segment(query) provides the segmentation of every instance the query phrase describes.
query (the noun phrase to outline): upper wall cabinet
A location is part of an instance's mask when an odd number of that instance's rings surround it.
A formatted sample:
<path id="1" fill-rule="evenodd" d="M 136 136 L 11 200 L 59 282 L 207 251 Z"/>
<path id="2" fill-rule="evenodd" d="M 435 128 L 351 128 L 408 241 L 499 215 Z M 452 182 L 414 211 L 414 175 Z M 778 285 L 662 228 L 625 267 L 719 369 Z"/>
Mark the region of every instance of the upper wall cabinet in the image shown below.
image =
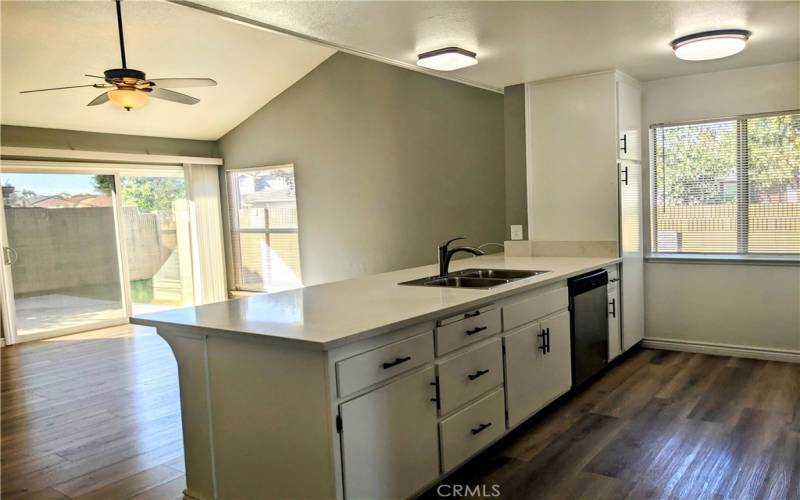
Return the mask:
<path id="1" fill-rule="evenodd" d="M 618 158 L 622 160 L 628 160 L 641 161 L 641 91 L 638 84 L 618 73 L 616 85 L 617 99 L 618 106 L 617 110 L 618 136 L 619 141 L 618 148 Z"/>
<path id="2" fill-rule="evenodd" d="M 615 80 L 613 72 L 579 77 L 530 83 L 526 85 L 527 162 L 529 187 L 528 219 L 529 223 L 529 239 L 536 241 L 616 241 L 618 233 L 617 183 L 616 164 L 617 155 L 616 98 Z"/>
<path id="3" fill-rule="evenodd" d="M 615 243 L 622 258 L 621 302 L 619 306 L 624 350 L 636 344 L 643 337 L 643 286 L 641 150 L 641 89 L 637 81 L 617 70 L 526 84 L 526 112 L 529 239 L 536 241 L 569 241 Z"/>
<path id="4" fill-rule="evenodd" d="M 527 161 L 529 190 L 528 209 L 530 239 L 536 241 L 592 241 L 619 242 L 619 184 L 618 164 L 619 160 L 638 161 L 641 157 L 641 93 L 638 82 L 617 70 L 594 74 L 536 82 L 526 83 L 526 111 Z"/>

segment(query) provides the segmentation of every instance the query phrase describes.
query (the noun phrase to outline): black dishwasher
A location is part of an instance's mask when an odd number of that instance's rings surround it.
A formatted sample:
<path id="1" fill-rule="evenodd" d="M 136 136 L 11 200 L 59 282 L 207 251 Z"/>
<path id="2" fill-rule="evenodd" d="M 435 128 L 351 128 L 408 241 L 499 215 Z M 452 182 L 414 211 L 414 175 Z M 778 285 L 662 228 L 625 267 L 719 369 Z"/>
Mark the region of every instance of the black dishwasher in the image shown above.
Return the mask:
<path id="1" fill-rule="evenodd" d="M 568 281 L 571 334 L 572 378 L 573 387 L 579 386 L 603 369 L 608 362 L 608 305 L 607 292 L 608 274 L 603 268 L 582 275 L 571 278 Z"/>

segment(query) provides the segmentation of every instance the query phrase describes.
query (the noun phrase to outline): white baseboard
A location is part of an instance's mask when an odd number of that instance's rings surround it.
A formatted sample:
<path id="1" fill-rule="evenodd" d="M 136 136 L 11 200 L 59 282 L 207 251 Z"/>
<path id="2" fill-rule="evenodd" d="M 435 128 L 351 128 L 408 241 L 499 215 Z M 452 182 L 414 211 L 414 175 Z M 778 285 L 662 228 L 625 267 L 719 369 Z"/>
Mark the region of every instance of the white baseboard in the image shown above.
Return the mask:
<path id="1" fill-rule="evenodd" d="M 5 347 L 6 347 L 6 342 L 5 338 L 1 337 L 0 338 L 0 348 Z"/>
<path id="2" fill-rule="evenodd" d="M 691 341 L 657 338 L 644 338 L 641 343 L 642 347 L 648 348 L 680 351 L 705 354 L 737 357 L 786 362 L 800 363 L 800 351 L 794 350 L 778 349 L 754 347 Z"/>

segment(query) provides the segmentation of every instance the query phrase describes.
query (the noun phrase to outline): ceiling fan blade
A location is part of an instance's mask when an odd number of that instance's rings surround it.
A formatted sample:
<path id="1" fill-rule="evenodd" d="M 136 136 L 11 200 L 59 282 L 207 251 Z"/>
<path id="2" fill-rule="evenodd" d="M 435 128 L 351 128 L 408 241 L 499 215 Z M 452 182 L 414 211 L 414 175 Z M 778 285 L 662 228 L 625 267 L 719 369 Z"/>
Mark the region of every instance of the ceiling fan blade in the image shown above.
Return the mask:
<path id="1" fill-rule="evenodd" d="M 88 103 L 87 106 L 94 106 L 102 104 L 109 101 L 108 92 L 104 92 Z"/>
<path id="2" fill-rule="evenodd" d="M 86 74 L 84 76 L 95 78 L 101 79 L 105 80 L 105 77 L 96 75 Z"/>
<path id="3" fill-rule="evenodd" d="M 198 99 L 178 92 L 156 87 L 149 93 L 150 96 L 156 98 L 189 105 L 195 104 L 200 101 Z"/>
<path id="4" fill-rule="evenodd" d="M 183 88 L 196 87 L 215 86 L 218 84 L 215 80 L 207 78 L 163 78 L 159 79 L 154 79 L 148 80 L 154 83 L 159 87 L 166 88 Z"/>
<path id="5" fill-rule="evenodd" d="M 19 93 L 28 93 L 58 90 L 75 88 L 88 87 L 94 87 L 98 84 L 89 84 L 87 85 L 82 85 L 70 86 L 51 88 L 41 89 L 22 91 Z"/>

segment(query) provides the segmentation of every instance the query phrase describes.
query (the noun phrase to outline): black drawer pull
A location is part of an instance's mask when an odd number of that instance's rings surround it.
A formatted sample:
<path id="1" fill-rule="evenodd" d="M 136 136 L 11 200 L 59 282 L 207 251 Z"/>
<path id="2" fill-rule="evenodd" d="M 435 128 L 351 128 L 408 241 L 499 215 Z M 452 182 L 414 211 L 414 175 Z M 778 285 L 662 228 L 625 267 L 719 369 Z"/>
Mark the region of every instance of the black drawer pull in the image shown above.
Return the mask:
<path id="1" fill-rule="evenodd" d="M 485 369 L 483 370 L 479 370 L 477 371 L 473 374 L 468 375 L 469 380 L 474 380 L 488 373 L 490 369 Z"/>
<path id="2" fill-rule="evenodd" d="M 542 344 L 536 348 L 540 350 L 541 350 L 543 354 L 547 354 L 547 334 L 545 330 L 542 330 L 540 334 L 537 335 L 537 337 L 541 338 Z"/>
<path id="3" fill-rule="evenodd" d="M 609 304 L 612 308 L 610 312 L 608 313 L 614 318 L 616 318 L 616 299 L 612 299 L 610 303 Z"/>
<path id="4" fill-rule="evenodd" d="M 621 145 L 620 149 L 623 153 L 627 153 L 627 134 L 623 134 L 623 136 L 621 140 L 620 138 L 620 142 L 622 142 L 622 147 Z"/>
<path id="5" fill-rule="evenodd" d="M 465 333 L 469 336 L 480 332 L 485 330 L 489 327 L 484 326 L 482 327 L 477 327 L 471 330 L 467 330 Z"/>
<path id="6" fill-rule="evenodd" d="M 493 424 L 490 422 L 488 423 L 484 423 L 480 424 L 477 428 L 473 429 L 471 429 L 471 433 L 474 435 L 478 434 L 483 431 L 487 428 L 491 426 Z"/>
<path id="7" fill-rule="evenodd" d="M 387 369 L 408 361 L 412 359 L 409 355 L 408 357 L 401 358 L 397 358 L 392 362 L 387 362 L 382 364 L 382 368 Z"/>
<path id="8" fill-rule="evenodd" d="M 473 317 L 479 316 L 481 314 L 480 310 L 479 310 L 472 313 L 466 313 L 464 314 L 464 318 L 467 319 Z"/>

